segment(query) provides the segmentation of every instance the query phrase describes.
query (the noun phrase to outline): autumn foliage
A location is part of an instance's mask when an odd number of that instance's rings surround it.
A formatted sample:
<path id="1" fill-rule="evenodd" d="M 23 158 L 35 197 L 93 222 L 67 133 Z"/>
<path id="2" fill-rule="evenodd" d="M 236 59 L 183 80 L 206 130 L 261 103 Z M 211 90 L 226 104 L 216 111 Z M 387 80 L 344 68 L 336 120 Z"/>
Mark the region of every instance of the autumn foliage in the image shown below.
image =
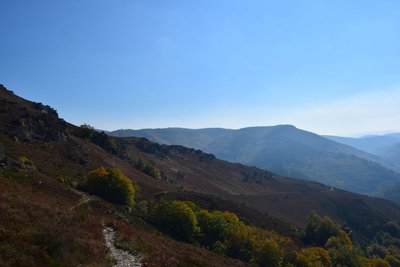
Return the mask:
<path id="1" fill-rule="evenodd" d="M 133 206 L 134 204 L 135 188 L 131 180 L 126 176 L 118 170 L 114 168 L 107 168 L 101 167 L 96 170 L 90 172 L 84 185 L 84 189 L 90 193 L 98 196 L 112 203 L 122 205 L 126 205 Z"/>
<path id="2" fill-rule="evenodd" d="M 377 245 L 370 248 L 370 253 L 375 255 L 370 258 L 357 246 L 353 245 L 352 241 L 336 222 L 327 217 L 322 217 L 313 212 L 309 214 L 304 240 L 310 247 L 298 248 L 290 237 L 283 236 L 275 232 L 247 225 L 234 213 L 226 211 L 211 211 L 197 207 L 194 203 L 186 201 L 167 201 L 163 200 L 156 205 L 151 215 L 154 224 L 162 231 L 180 240 L 195 244 L 221 254 L 247 262 L 257 266 L 278 267 L 282 266 L 319 267 L 345 266 L 349 267 L 380 266 L 397 266 L 398 258 L 387 254 L 389 250 Z M 387 224 L 385 231 L 397 235 L 400 231 L 396 224 Z M 388 240 L 386 232 L 384 236 Z"/>
<path id="3" fill-rule="evenodd" d="M 153 219 L 155 224 L 162 230 L 180 240 L 188 242 L 193 242 L 198 230 L 197 223 L 198 225 L 197 219 L 193 211 L 185 202 L 179 201 L 171 201 L 173 202 L 162 201 L 156 206 Z"/>

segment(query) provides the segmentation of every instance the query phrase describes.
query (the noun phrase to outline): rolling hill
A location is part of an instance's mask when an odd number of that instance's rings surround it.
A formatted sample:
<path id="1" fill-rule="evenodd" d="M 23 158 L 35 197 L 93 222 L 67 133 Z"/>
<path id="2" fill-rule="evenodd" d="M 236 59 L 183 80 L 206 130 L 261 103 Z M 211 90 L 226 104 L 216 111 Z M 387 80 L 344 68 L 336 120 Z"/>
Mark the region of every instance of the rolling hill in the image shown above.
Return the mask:
<path id="1" fill-rule="evenodd" d="M 236 130 L 222 129 L 201 129 L 197 130 L 176 128 L 132 130 L 119 130 L 108 133 L 113 136 L 134 136 L 143 137 L 155 142 L 166 144 L 176 144 L 199 149 L 225 160 L 259 167 L 283 175 L 316 181 L 339 188 L 359 193 L 373 195 L 382 187 L 400 180 L 400 175 L 378 163 L 383 162 L 379 157 L 330 140 L 310 132 L 304 131 L 289 125 L 281 125 L 268 127 L 253 127 Z"/>

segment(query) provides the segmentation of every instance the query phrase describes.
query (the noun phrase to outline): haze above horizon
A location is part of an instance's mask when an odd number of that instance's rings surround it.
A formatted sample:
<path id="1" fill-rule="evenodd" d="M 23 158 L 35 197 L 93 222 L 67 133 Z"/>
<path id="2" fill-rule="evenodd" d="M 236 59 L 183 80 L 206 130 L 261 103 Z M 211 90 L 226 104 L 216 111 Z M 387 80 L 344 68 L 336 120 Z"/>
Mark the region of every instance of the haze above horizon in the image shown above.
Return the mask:
<path id="1" fill-rule="evenodd" d="M 320 134 L 353 135 L 400 131 L 400 2 L 395 0 L 375 1 L 371 0 L 361 1 L 240 1 L 166 1 L 90 0 L 86 1 L 16 0 L 0 1 L 0 28 L 2 39 L 0 43 L 0 82 L 20 96 L 50 105 L 57 109 L 61 117 L 75 124 L 89 123 L 97 128 L 106 130 L 173 127 L 196 128 L 218 127 L 234 129 L 258 125 L 292 124 L 299 128 Z"/>

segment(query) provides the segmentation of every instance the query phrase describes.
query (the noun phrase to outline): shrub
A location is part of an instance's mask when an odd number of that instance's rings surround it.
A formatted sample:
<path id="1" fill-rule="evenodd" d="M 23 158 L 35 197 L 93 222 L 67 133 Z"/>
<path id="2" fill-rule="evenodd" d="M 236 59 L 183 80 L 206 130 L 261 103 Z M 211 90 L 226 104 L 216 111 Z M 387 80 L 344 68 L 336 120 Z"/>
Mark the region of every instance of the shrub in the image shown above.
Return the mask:
<path id="1" fill-rule="evenodd" d="M 80 126 L 80 128 L 79 133 L 78 133 L 81 138 L 86 139 L 95 144 L 99 146 L 108 152 L 115 154 L 117 153 L 118 147 L 116 141 L 108 136 L 106 133 L 102 132 L 97 132 L 94 127 L 88 124 L 84 124 Z"/>
<path id="2" fill-rule="evenodd" d="M 346 233 L 342 231 L 340 231 L 338 236 L 331 236 L 326 243 L 326 247 L 332 259 L 333 266 L 340 266 L 357 267 L 368 266 L 369 260 L 365 258 L 362 251 L 357 247 L 353 247 L 352 242 Z"/>
<path id="3" fill-rule="evenodd" d="M 137 169 L 154 178 L 159 179 L 161 178 L 161 173 L 160 171 L 153 163 L 145 162 L 140 158 L 139 158 L 135 165 Z"/>
<path id="4" fill-rule="evenodd" d="M 80 126 L 80 129 L 79 134 L 81 138 L 87 139 L 91 140 L 96 132 L 94 127 L 93 127 L 90 125 L 85 123 Z"/>
<path id="5" fill-rule="evenodd" d="M 234 213 L 217 211 L 210 212 L 206 210 L 199 210 L 196 214 L 201 232 L 199 238 L 200 244 L 206 247 L 212 248 L 216 242 L 220 241 L 221 243 L 225 240 L 228 229 L 231 226 L 239 223 L 239 219 Z M 220 245 L 216 245 L 219 250 Z"/>
<path id="6" fill-rule="evenodd" d="M 194 242 L 195 236 L 198 232 L 198 222 L 195 214 L 191 208 L 184 202 L 180 201 L 175 201 L 169 202 L 165 201 L 161 201 L 156 207 L 154 212 L 153 219 L 155 224 L 163 231 L 180 240 L 188 242 Z"/>
<path id="7" fill-rule="evenodd" d="M 329 238 L 333 236 L 339 236 L 340 232 L 340 226 L 328 217 L 322 217 L 318 215 L 314 212 L 311 212 L 308 216 L 308 221 L 305 233 L 305 242 L 314 246 L 318 246 L 323 247 Z"/>
<path id="8" fill-rule="evenodd" d="M 302 267 L 314 267 L 321 266 L 330 267 L 332 266 L 331 262 L 331 258 L 329 255 L 328 251 L 320 247 L 309 247 L 311 248 L 306 248 L 301 251 L 301 253 L 298 253 L 297 260 L 297 266 Z"/>
<path id="9" fill-rule="evenodd" d="M 269 267 L 277 267 L 282 266 L 283 259 L 284 255 L 282 250 L 275 240 L 271 239 L 267 239 L 259 243 L 254 250 L 253 255 L 252 263 L 256 263 L 260 266 L 265 267 L 271 266 Z"/>
<path id="10" fill-rule="evenodd" d="M 21 168 L 28 169 L 36 170 L 36 167 L 33 161 L 24 156 L 22 156 L 18 158 L 18 161 Z"/>
<path id="11" fill-rule="evenodd" d="M 138 202 L 135 208 L 137 213 L 138 213 L 139 216 L 145 219 L 147 218 L 148 214 L 148 205 L 147 201 L 143 200 L 139 201 L 141 202 Z"/>
<path id="12" fill-rule="evenodd" d="M 132 181 L 118 170 L 114 168 L 107 168 L 101 167 L 96 170 L 89 173 L 87 180 L 84 186 L 85 189 L 92 194 L 96 195 L 112 203 L 124 205 L 134 206 L 134 201 L 135 189 Z"/>

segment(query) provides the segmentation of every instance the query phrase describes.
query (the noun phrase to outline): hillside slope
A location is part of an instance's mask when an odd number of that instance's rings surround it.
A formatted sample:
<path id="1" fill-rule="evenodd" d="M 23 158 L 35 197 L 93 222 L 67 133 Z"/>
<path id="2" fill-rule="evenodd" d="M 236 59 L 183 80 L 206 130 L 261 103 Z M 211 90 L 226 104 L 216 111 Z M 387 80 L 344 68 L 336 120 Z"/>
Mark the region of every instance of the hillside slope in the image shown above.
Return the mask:
<path id="1" fill-rule="evenodd" d="M 104 224 L 112 225 L 122 239 L 118 241 L 126 247 L 131 247 L 141 255 L 143 264 L 149 266 L 247 266 L 242 262 L 226 257 L 174 240 L 160 233 L 150 225 L 144 223 L 137 213 L 127 213 L 124 207 L 113 205 L 98 198 L 77 190 L 76 185 L 84 180 L 87 174 L 100 166 L 112 166 L 122 170 L 133 179 L 137 187 L 137 199 L 152 199 L 153 194 L 168 191 L 177 191 L 176 187 L 166 182 L 154 183 L 154 179 L 145 175 L 129 163 L 106 150 L 101 142 L 95 144 L 79 137 L 80 129 L 58 118 L 57 112 L 48 106 L 28 101 L 18 97 L 0 85 L 0 147 L 4 149 L 0 151 L 0 218 L 0 266 L 114 266 L 106 246 L 103 234 Z"/>
<path id="2" fill-rule="evenodd" d="M 203 150 L 225 160 L 256 166 L 260 168 L 270 170 L 278 174 L 316 181 L 343 189 L 359 193 L 373 195 L 380 188 L 400 180 L 400 175 L 379 164 L 380 158 L 330 140 L 312 133 L 298 129 L 289 125 L 280 125 L 269 127 L 253 127 L 236 130 L 220 129 L 202 129 L 196 130 L 176 128 L 132 130 L 117 130 L 108 134 L 115 136 L 134 136 L 143 137 L 155 142 L 167 144 L 178 144 Z"/>
<path id="3" fill-rule="evenodd" d="M 388 163 L 393 165 L 395 169 L 400 170 L 400 140 L 399 138 L 399 142 L 394 144 L 393 145 L 381 148 L 376 154 L 380 156 L 381 158 L 385 159 Z"/>
<path id="4" fill-rule="evenodd" d="M 400 170 L 400 134 L 393 133 L 379 136 L 366 136 L 358 138 L 343 137 L 333 136 L 326 136 L 327 138 L 335 141 L 355 148 L 368 153 L 372 154 L 381 158 L 384 163 L 388 166 L 397 170 Z"/>
<path id="5" fill-rule="evenodd" d="M 27 101 L 0 87 L 0 143 L 4 150 L 0 155 L 0 215 L 7 220 L 0 220 L 0 265 L 9 266 L 23 265 L 38 266 L 94 264 L 98 266 L 110 266 L 110 261 L 104 243 L 102 232 L 103 223 L 110 224 L 116 229 L 124 242 L 128 242 L 132 248 L 143 255 L 146 266 L 246 266 L 243 262 L 237 261 L 185 243 L 175 241 L 158 232 L 136 213 L 126 213 L 124 207 L 113 205 L 77 190 L 77 186 L 89 172 L 101 166 L 113 166 L 133 179 L 137 189 L 136 201 L 145 200 L 150 204 L 164 198 L 191 200 L 203 208 L 234 211 L 244 222 L 287 235 L 292 231 L 291 223 L 304 229 L 309 211 L 314 210 L 323 215 L 327 215 L 352 229 L 354 242 L 369 244 L 381 227 L 388 221 L 400 222 L 400 206 L 387 200 L 364 196 L 340 190 L 314 182 L 310 182 L 284 177 L 253 167 L 223 161 L 201 151 L 178 146 L 160 145 L 141 138 L 111 138 L 95 131 L 89 132 L 91 139 L 86 138 L 87 129 L 74 126 L 58 118 L 57 112 L 48 106 Z M 160 169 L 160 177 L 153 178 L 137 166 L 139 159 Z"/>
<path id="6" fill-rule="evenodd" d="M 385 135 L 377 135 L 365 136 L 357 138 L 351 137 L 329 136 L 324 136 L 327 138 L 340 143 L 353 147 L 371 154 L 377 154 L 382 148 L 389 147 L 396 144 L 400 143 L 400 136 L 397 134 L 389 134 Z"/>

